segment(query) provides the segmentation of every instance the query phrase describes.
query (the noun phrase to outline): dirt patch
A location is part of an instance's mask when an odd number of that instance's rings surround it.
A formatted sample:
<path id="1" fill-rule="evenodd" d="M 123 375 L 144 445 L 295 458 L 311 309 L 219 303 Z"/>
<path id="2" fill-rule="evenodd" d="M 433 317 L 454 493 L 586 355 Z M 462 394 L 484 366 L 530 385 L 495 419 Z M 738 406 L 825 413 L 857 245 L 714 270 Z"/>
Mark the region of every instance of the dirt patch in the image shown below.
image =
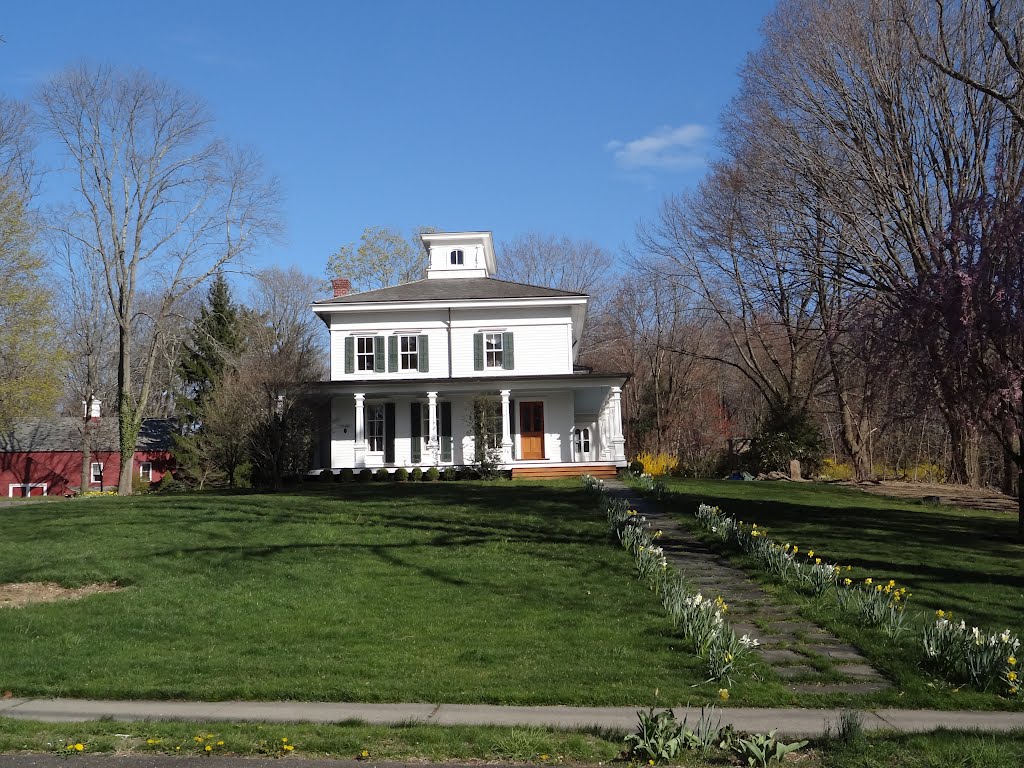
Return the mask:
<path id="1" fill-rule="evenodd" d="M 67 588 L 51 582 L 28 582 L 26 583 L 16 583 L 0 584 L 0 608 L 9 607 L 23 607 L 30 604 L 80 599 L 94 594 L 114 592 L 124 589 L 117 582 L 99 583 L 91 584 L 76 588 Z"/>
<path id="2" fill-rule="evenodd" d="M 913 500 L 938 499 L 939 503 L 1011 514 L 1016 514 L 1018 510 L 1018 500 L 990 488 L 972 488 L 967 486 L 948 484 L 933 484 L 895 481 L 883 481 L 877 484 L 867 483 L 858 484 L 845 483 L 859 488 L 864 491 L 874 494 Z"/>

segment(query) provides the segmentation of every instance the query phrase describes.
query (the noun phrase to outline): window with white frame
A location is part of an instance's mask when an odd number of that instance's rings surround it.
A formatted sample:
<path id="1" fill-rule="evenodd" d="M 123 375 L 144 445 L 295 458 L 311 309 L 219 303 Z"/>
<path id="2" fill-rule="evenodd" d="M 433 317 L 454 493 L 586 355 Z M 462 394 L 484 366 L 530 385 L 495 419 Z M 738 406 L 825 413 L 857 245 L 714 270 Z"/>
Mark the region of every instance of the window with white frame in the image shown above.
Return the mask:
<path id="1" fill-rule="evenodd" d="M 582 454 L 586 454 L 590 452 L 590 428 L 575 428 L 575 445 L 577 453 Z"/>
<path id="2" fill-rule="evenodd" d="M 421 428 L 420 432 L 422 441 L 422 450 L 425 452 L 429 447 L 430 423 L 430 412 L 427 404 L 423 404 L 421 407 Z"/>
<path id="3" fill-rule="evenodd" d="M 407 371 L 415 371 L 419 369 L 418 348 L 418 337 L 414 335 L 399 336 L 399 362 L 400 370 Z"/>
<path id="4" fill-rule="evenodd" d="M 368 450 L 372 452 L 383 452 L 385 439 L 385 409 L 383 404 L 371 405 L 366 408 L 366 437 Z"/>
<path id="5" fill-rule="evenodd" d="M 502 368 L 504 360 L 503 357 L 503 333 L 484 333 L 485 368 Z"/>
<path id="6" fill-rule="evenodd" d="M 152 482 L 152 462 L 142 462 L 140 465 L 140 480 L 144 482 Z"/>
<path id="7" fill-rule="evenodd" d="M 91 483 L 98 484 L 102 484 L 103 480 L 103 464 L 99 462 L 91 462 Z"/>
<path id="8" fill-rule="evenodd" d="M 453 265 L 464 265 L 464 253 L 461 249 L 457 249 L 450 252 L 450 263 Z"/>
<path id="9" fill-rule="evenodd" d="M 375 371 L 375 364 L 374 336 L 361 336 L 356 338 L 356 369 L 359 371 Z"/>

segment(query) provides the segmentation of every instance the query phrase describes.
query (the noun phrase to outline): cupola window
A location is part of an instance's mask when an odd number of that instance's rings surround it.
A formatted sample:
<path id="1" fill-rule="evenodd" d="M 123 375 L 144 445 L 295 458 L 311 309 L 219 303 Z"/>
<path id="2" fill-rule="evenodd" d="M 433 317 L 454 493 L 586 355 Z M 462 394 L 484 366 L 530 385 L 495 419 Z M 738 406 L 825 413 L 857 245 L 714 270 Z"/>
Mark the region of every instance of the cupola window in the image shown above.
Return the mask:
<path id="1" fill-rule="evenodd" d="M 450 252 L 450 263 L 453 265 L 464 265 L 464 254 L 463 250 L 459 249 L 455 249 Z"/>

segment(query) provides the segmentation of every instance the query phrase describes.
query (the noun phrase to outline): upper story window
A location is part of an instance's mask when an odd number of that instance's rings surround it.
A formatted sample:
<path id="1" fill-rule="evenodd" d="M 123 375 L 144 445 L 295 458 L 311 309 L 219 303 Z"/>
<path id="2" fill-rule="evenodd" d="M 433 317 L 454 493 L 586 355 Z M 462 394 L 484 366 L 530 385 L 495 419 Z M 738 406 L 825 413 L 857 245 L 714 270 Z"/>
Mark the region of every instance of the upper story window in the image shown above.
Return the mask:
<path id="1" fill-rule="evenodd" d="M 399 366 L 401 371 L 418 371 L 420 367 L 419 364 L 419 353 L 418 336 L 412 335 L 399 337 Z"/>
<path id="2" fill-rule="evenodd" d="M 464 254 L 463 250 L 459 249 L 455 249 L 450 252 L 450 265 L 464 265 Z"/>
<path id="3" fill-rule="evenodd" d="M 375 360 L 374 337 L 368 336 L 361 336 L 356 338 L 356 369 L 359 371 L 374 371 L 375 367 Z"/>
<path id="4" fill-rule="evenodd" d="M 485 353 L 485 368 L 502 368 L 504 363 L 503 333 L 484 333 Z"/>
<path id="5" fill-rule="evenodd" d="M 480 371 L 497 369 L 514 370 L 514 352 L 513 347 L 514 335 L 511 331 L 493 332 L 483 331 L 474 334 L 473 340 L 474 346 L 474 370 Z"/>

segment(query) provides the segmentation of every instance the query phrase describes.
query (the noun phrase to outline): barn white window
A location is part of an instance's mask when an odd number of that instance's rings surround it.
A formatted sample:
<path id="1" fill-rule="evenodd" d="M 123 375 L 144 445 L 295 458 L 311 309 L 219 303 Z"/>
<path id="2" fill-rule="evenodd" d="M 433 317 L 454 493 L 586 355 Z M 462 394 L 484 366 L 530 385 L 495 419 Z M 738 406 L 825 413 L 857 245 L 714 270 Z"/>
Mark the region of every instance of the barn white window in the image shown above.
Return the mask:
<path id="1" fill-rule="evenodd" d="M 140 479 L 145 482 L 152 482 L 152 462 L 142 462 L 140 465 Z"/>
<path id="2" fill-rule="evenodd" d="M 103 463 L 97 462 L 91 462 L 91 483 L 96 484 L 102 484 L 103 480 Z"/>

